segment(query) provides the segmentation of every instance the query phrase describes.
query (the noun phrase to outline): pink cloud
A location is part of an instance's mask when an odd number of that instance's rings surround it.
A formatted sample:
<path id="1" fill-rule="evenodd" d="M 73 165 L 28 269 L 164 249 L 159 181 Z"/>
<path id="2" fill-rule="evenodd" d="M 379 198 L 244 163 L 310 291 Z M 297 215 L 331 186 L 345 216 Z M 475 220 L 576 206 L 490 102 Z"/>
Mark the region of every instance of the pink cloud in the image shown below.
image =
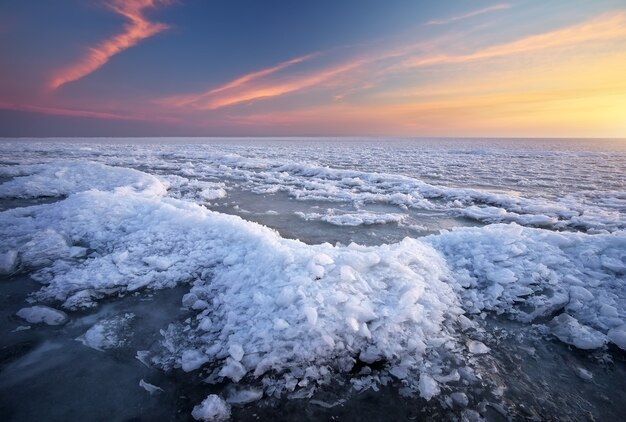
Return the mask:
<path id="1" fill-rule="evenodd" d="M 78 80 L 92 73 L 108 62 L 111 57 L 135 45 L 141 41 L 158 33 L 168 28 L 166 24 L 151 22 L 143 15 L 146 9 L 155 7 L 159 4 L 167 3 L 169 0 L 112 0 L 106 5 L 116 13 L 125 17 L 129 21 L 124 27 L 124 32 L 104 41 L 98 45 L 89 48 L 87 54 L 78 62 L 58 72 L 53 77 L 50 83 L 51 89 L 56 89 L 70 82 Z"/>
<path id="2" fill-rule="evenodd" d="M 69 108 L 42 106 L 15 103 L 0 101 L 0 109 L 21 111 L 60 116 L 86 117 L 91 118 L 119 120 L 144 121 L 152 121 L 173 122 L 177 120 L 170 118 L 131 114 L 127 113 L 116 113 L 96 111 L 71 109 Z"/>

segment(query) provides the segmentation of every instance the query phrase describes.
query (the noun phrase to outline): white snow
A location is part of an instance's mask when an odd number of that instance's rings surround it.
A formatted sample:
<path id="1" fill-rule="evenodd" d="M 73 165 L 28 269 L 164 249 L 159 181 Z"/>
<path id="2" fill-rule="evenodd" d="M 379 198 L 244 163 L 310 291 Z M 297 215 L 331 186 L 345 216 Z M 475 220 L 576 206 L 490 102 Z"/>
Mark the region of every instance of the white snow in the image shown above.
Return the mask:
<path id="1" fill-rule="evenodd" d="M 215 394 L 211 394 L 198 405 L 193 408 L 192 413 L 192 417 L 197 420 L 209 422 L 221 422 L 229 420 L 231 413 L 230 406 L 225 401 Z"/>
<path id="2" fill-rule="evenodd" d="M 35 305 L 35 306 L 23 308 L 18 311 L 16 315 L 30 323 L 44 323 L 48 325 L 60 325 L 66 323 L 68 320 L 68 316 L 62 311 L 42 305 Z"/>

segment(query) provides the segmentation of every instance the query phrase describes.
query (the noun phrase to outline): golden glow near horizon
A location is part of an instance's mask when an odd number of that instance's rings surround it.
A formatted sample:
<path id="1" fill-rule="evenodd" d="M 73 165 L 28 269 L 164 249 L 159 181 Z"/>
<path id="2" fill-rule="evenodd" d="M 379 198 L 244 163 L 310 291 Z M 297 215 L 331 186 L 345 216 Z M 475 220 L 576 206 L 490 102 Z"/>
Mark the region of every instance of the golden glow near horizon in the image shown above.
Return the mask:
<path id="1" fill-rule="evenodd" d="M 317 126 L 326 125 L 338 134 L 364 133 L 379 135 L 387 134 L 408 135 L 423 134 L 439 136 L 579 136 L 626 137 L 626 37 L 626 12 L 598 16 L 577 24 L 460 54 L 453 54 L 442 51 L 417 52 L 410 48 L 403 52 L 385 52 L 344 61 L 337 65 L 283 80 L 267 80 L 245 76 L 235 79 L 244 83 L 229 83 L 205 93 L 187 95 L 185 104 L 171 99 L 162 99 L 162 104 L 190 109 L 213 110 L 225 107 L 233 114 L 237 114 L 236 105 L 254 106 L 255 111 L 237 115 L 241 125 L 275 126 L 287 132 L 300 130 L 311 131 Z M 330 86 L 339 87 L 332 100 L 311 105 L 273 105 L 272 101 L 296 92 L 326 89 Z M 432 79 L 433 71 L 446 76 L 427 82 L 420 82 L 420 71 Z M 274 71 L 264 74 L 262 69 L 252 75 L 273 76 Z M 391 58 L 391 63 L 381 67 L 376 65 Z M 275 67 L 281 71 L 287 65 L 281 64 Z M 263 110 L 263 103 L 267 104 L 271 112 Z"/>

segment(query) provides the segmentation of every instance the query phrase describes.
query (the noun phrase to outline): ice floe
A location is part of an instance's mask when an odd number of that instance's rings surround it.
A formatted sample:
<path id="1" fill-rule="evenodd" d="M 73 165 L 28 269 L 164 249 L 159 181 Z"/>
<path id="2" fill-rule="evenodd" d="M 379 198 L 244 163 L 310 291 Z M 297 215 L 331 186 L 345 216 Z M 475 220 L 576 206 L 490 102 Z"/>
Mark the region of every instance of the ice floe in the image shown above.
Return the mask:
<path id="1" fill-rule="evenodd" d="M 30 323 L 44 323 L 48 325 L 60 325 L 65 324 L 68 320 L 67 314 L 59 310 L 41 305 L 35 305 L 35 306 L 23 308 L 18 311 L 16 315 Z"/>

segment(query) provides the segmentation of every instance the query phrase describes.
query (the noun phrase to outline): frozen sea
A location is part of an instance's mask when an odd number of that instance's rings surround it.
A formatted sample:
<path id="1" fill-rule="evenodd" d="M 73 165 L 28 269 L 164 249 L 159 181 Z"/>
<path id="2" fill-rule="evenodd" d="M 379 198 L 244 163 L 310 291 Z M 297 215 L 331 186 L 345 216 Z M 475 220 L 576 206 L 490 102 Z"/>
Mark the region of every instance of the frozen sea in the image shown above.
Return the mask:
<path id="1" fill-rule="evenodd" d="M 626 407 L 626 140 L 299 138 L 82 138 L 64 139 L 0 139 L 0 414 L 3 420 L 338 420 L 621 420 Z"/>

